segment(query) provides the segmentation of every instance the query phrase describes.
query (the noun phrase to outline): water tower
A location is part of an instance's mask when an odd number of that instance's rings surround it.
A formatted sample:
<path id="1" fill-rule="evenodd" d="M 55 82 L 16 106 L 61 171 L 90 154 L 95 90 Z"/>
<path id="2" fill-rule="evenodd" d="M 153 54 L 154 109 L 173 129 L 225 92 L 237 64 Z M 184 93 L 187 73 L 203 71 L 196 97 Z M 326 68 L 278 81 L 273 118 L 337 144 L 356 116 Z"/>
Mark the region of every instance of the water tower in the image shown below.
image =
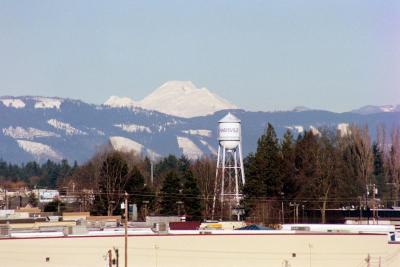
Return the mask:
<path id="1" fill-rule="evenodd" d="M 245 177 L 244 172 L 241 139 L 241 120 L 236 117 L 233 114 L 229 113 L 219 121 L 218 152 L 216 174 L 213 203 L 212 218 L 214 219 L 217 203 L 217 199 L 219 196 L 221 215 L 221 219 L 223 218 L 224 210 L 224 205 L 228 205 L 230 216 L 232 215 L 232 209 L 236 210 L 236 214 L 239 220 L 240 215 L 238 209 L 241 197 L 240 189 L 245 183 Z"/>

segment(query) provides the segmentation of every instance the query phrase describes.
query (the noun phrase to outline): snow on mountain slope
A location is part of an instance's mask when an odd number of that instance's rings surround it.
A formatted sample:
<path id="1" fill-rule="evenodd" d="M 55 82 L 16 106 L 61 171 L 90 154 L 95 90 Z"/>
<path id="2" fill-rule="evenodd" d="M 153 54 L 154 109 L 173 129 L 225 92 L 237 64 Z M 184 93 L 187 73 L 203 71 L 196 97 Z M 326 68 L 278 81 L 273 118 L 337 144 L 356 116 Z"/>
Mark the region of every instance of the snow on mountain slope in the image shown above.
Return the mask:
<path id="1" fill-rule="evenodd" d="M 144 155 L 143 154 L 151 156 L 153 158 L 157 158 L 161 157 L 160 155 L 153 151 L 144 147 L 143 145 L 131 139 L 125 137 L 117 136 L 110 136 L 109 140 L 113 148 L 114 149 L 118 151 L 125 152 L 131 152 L 133 151 L 140 155 Z"/>
<path id="2" fill-rule="evenodd" d="M 65 158 L 71 161 L 76 160 L 81 163 L 87 161 L 104 145 L 110 145 L 110 137 L 121 137 L 111 139 L 116 148 L 123 148 L 127 143 L 141 153 L 151 156 L 150 148 L 155 150 L 160 155 L 165 156 L 172 154 L 179 156 L 184 152 L 193 159 L 203 155 L 215 154 L 217 147 L 217 138 L 215 130 L 220 119 L 225 115 L 227 111 L 220 111 L 208 116 L 186 119 L 140 108 L 111 108 L 106 106 L 89 104 L 78 100 L 55 98 L 61 102 L 57 110 L 58 103 L 53 109 L 33 108 L 40 98 L 47 97 L 29 96 L 16 97 L 12 96 L 2 96 L 0 100 L 0 158 L 15 163 L 21 163 L 33 160 L 38 160 L 44 161 L 48 158 Z M 386 125 L 388 134 L 400 120 L 400 113 L 390 112 L 381 113 L 377 115 L 361 115 L 347 112 L 343 113 L 337 113 L 315 110 L 304 112 L 283 111 L 279 112 L 253 112 L 234 109 L 233 113 L 243 121 L 243 143 L 244 155 L 255 151 L 258 139 L 264 132 L 267 121 L 274 125 L 278 138 L 282 137 L 288 128 L 293 129 L 293 135 L 308 130 L 311 125 L 323 128 L 327 127 L 332 130 L 339 128 L 345 130 L 346 126 L 340 124 L 368 125 L 371 135 L 374 139 L 376 128 L 382 124 Z M 317 128 L 313 130 L 318 135 Z M 21 103 L 25 105 L 23 109 Z"/>
<path id="3" fill-rule="evenodd" d="M 137 102 L 128 97 L 124 97 L 112 96 L 103 104 L 106 106 L 118 108 L 122 108 L 125 107 L 130 108 L 139 106 L 140 104 Z"/>
<path id="4" fill-rule="evenodd" d="M 76 128 L 72 126 L 71 125 L 71 124 L 56 120 L 57 119 L 51 119 L 47 121 L 47 123 L 57 129 L 65 131 L 66 134 L 71 136 L 72 135 L 88 135 L 87 133 Z"/>
<path id="5" fill-rule="evenodd" d="M 295 131 L 297 133 L 303 133 L 304 131 L 304 127 L 300 125 L 296 125 L 292 126 L 287 126 L 286 128 L 292 131 Z"/>
<path id="6" fill-rule="evenodd" d="M 312 133 L 314 135 L 321 136 L 321 132 L 318 130 L 319 129 L 311 125 L 309 128 L 309 129 Z"/>
<path id="7" fill-rule="evenodd" d="M 337 125 L 337 129 L 342 137 L 345 136 L 349 135 L 351 132 L 349 123 L 341 123 Z"/>
<path id="8" fill-rule="evenodd" d="M 25 107 L 25 103 L 20 99 L 8 98 L 1 98 L 0 100 L 6 107 L 19 108 L 23 108 Z"/>
<path id="9" fill-rule="evenodd" d="M 23 140 L 17 140 L 18 145 L 25 151 L 31 154 L 38 160 L 46 159 L 61 160 L 62 156 L 51 148 L 49 145 L 42 144 L 42 143 Z"/>
<path id="10" fill-rule="evenodd" d="M 297 106 L 291 111 L 295 112 L 299 112 L 310 111 L 313 109 L 303 106 Z"/>
<path id="11" fill-rule="evenodd" d="M 148 96 L 141 101 L 140 102 L 141 107 L 146 109 L 155 110 L 164 113 L 176 116 L 187 118 L 198 116 L 203 116 L 215 113 L 217 111 L 227 109 L 237 109 L 237 107 L 226 100 L 212 93 L 207 88 L 197 88 L 191 81 L 170 81 L 165 83 Z"/>
<path id="12" fill-rule="evenodd" d="M 206 137 L 210 137 L 212 136 L 212 132 L 211 130 L 201 129 L 197 129 L 195 130 L 191 129 L 189 130 L 185 130 L 181 132 L 191 135 L 196 135 Z"/>
<path id="13" fill-rule="evenodd" d="M 34 106 L 35 108 L 42 109 L 54 109 L 52 108 L 60 109 L 60 107 L 63 101 L 62 99 L 54 98 L 40 97 L 36 97 L 35 100 L 37 101 Z"/>
<path id="14" fill-rule="evenodd" d="M 385 112 L 400 112 L 400 105 L 386 105 L 380 106 L 369 105 L 350 111 L 353 113 L 361 114 L 365 115 L 378 113 Z"/>
<path id="15" fill-rule="evenodd" d="M 119 136 L 111 136 L 109 139 L 112 146 L 115 150 L 123 152 L 127 152 L 134 151 L 140 154 L 144 148 L 145 147 L 141 144 L 128 138 Z"/>
<path id="16" fill-rule="evenodd" d="M 177 140 L 179 148 L 182 149 L 183 154 L 187 156 L 190 159 L 196 159 L 204 155 L 201 149 L 192 141 L 189 138 L 185 137 L 177 136 Z"/>
<path id="17" fill-rule="evenodd" d="M 150 128 L 146 126 L 134 124 L 114 124 L 114 126 L 122 129 L 123 131 L 132 133 L 141 132 L 145 132 L 150 133 L 152 132 Z"/>
<path id="18" fill-rule="evenodd" d="M 49 137 L 60 137 L 59 135 L 52 132 L 40 130 L 35 128 L 29 127 L 25 129 L 25 128 L 17 126 L 15 128 L 11 126 L 7 128 L 3 128 L 2 131 L 5 136 L 7 136 L 11 137 L 15 139 L 24 139 L 33 140 L 34 138 Z"/>

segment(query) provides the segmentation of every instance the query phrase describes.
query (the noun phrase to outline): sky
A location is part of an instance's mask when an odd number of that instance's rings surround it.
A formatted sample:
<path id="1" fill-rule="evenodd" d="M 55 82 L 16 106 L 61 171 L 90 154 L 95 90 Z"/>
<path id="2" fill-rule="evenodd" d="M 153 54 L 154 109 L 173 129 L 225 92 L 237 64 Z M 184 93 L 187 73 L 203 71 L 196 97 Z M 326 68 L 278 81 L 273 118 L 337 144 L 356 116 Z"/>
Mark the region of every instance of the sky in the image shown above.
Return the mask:
<path id="1" fill-rule="evenodd" d="M 97 104 L 104 103 L 110 95 L 127 96 L 139 101 L 168 80 L 190 80 L 199 87 L 205 87 L 240 107 L 250 110 L 288 110 L 298 105 L 340 112 L 366 105 L 400 104 L 400 1 L 392 0 L 314 0 L 300 1 L 294 0 L 258 1 L 254 0 L 150 1 L 92 1 L 70 0 L 60 1 L 46 0 L 36 1 L 0 0 L 0 95 L 37 95 L 67 97 Z"/>

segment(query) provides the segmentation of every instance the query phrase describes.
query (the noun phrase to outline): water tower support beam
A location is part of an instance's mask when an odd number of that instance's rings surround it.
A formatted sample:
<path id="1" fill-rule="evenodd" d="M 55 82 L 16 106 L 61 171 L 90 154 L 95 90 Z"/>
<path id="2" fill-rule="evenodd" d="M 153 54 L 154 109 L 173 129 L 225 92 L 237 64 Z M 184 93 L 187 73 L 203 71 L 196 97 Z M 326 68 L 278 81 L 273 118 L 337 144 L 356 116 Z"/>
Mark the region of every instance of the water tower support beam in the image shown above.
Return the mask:
<path id="1" fill-rule="evenodd" d="M 242 185 L 245 185 L 245 177 L 244 168 L 243 159 L 242 150 L 241 141 L 238 146 L 239 154 L 240 167 L 241 171 Z"/>
<path id="2" fill-rule="evenodd" d="M 212 209 L 212 220 L 214 220 L 215 211 L 216 201 L 218 185 L 218 176 L 220 165 L 220 156 L 221 148 L 219 145 L 218 148 L 217 161 L 216 172 L 214 188 L 213 204 Z"/>
<path id="3" fill-rule="evenodd" d="M 237 206 L 239 206 L 239 189 L 238 172 L 238 168 L 237 155 L 237 151 L 235 150 L 233 150 L 234 156 L 234 161 L 235 179 L 235 198 Z"/>
<path id="4" fill-rule="evenodd" d="M 225 184 L 224 186 L 225 180 L 225 167 L 226 155 L 226 151 L 224 148 L 222 151 L 222 171 L 221 188 L 221 194 L 220 198 L 221 204 L 221 221 L 223 218 L 224 194 L 224 190 Z"/>

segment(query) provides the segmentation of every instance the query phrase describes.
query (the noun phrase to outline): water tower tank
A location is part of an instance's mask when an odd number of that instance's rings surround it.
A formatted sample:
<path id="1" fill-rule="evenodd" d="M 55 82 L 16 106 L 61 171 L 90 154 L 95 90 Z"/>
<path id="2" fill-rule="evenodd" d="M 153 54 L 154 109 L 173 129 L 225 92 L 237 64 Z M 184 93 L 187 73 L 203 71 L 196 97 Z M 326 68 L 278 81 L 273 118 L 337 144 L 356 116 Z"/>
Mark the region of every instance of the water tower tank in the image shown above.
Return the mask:
<path id="1" fill-rule="evenodd" d="M 232 150 L 236 149 L 239 145 L 241 140 L 241 120 L 236 117 L 233 114 L 229 113 L 219 121 L 219 135 L 218 139 L 221 146 L 225 148 L 225 149 Z"/>

